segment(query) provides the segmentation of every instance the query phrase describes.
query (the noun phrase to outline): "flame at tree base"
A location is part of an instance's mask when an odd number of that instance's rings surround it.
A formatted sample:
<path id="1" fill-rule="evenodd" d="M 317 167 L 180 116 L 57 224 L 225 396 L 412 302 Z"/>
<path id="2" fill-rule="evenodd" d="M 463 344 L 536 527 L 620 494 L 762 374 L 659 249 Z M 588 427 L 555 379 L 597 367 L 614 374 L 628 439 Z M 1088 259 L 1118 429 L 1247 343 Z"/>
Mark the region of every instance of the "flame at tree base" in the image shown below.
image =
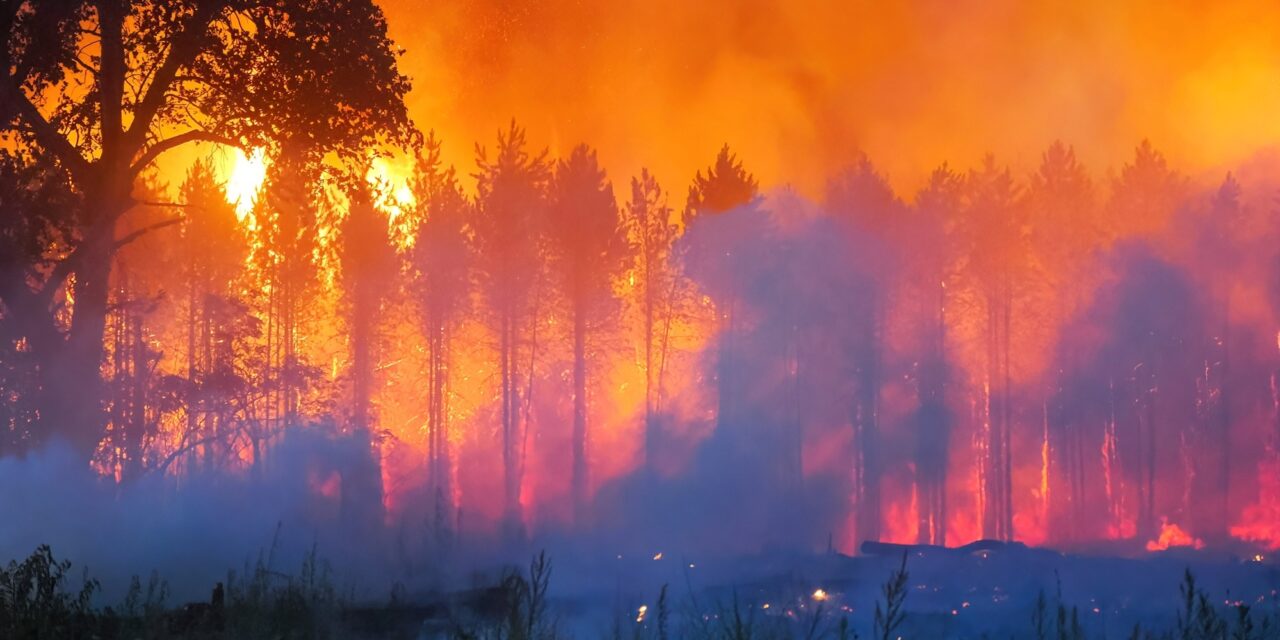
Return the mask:
<path id="1" fill-rule="evenodd" d="M 1257 503 L 1248 506 L 1244 509 L 1239 523 L 1230 528 L 1230 535 L 1235 538 L 1259 544 L 1270 550 L 1280 549 L 1280 460 L 1272 459 L 1261 463 L 1258 483 L 1259 499 Z"/>
<path id="2" fill-rule="evenodd" d="M 1162 519 L 1161 529 L 1157 538 L 1147 542 L 1145 547 L 1147 551 L 1161 551 L 1176 547 L 1190 547 L 1201 550 L 1205 546 L 1203 541 L 1192 536 L 1175 523 L 1171 523 L 1166 519 Z"/>

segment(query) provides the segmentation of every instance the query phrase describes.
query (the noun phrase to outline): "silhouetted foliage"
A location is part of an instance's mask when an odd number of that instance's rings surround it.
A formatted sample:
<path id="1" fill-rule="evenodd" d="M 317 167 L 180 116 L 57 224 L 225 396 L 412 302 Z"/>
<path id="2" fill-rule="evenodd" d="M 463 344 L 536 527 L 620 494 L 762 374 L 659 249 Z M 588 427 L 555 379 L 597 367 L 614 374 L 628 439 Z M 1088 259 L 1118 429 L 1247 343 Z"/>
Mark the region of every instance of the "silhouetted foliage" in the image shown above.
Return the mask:
<path id="1" fill-rule="evenodd" d="M 42 425 L 76 443 L 88 459 L 100 437 L 102 392 L 99 378 L 113 258 L 124 244 L 171 223 L 162 221 L 124 236 L 117 235 L 118 222 L 136 205 L 135 179 L 165 152 L 188 143 L 204 141 L 241 146 L 290 146 L 351 158 L 380 143 L 412 143 L 415 137 L 402 100 L 410 85 L 398 69 L 381 10 L 369 1 L 306 0 L 279 2 L 205 0 L 181 4 L 102 2 L 24 2 L 7 4 L 0 14 L 0 32 L 5 33 L 0 60 L 6 78 L 0 85 L 0 121 L 14 126 L 16 141 L 65 174 L 75 199 L 65 210 L 66 245 L 40 289 L 50 301 L 54 291 L 69 285 L 75 297 L 64 339 L 48 344 L 49 384 L 81 391 L 44 405 Z M 93 30 L 100 53 L 87 63 L 79 51 L 82 29 Z M 44 314 L 44 305 L 34 305 L 23 313 Z"/>

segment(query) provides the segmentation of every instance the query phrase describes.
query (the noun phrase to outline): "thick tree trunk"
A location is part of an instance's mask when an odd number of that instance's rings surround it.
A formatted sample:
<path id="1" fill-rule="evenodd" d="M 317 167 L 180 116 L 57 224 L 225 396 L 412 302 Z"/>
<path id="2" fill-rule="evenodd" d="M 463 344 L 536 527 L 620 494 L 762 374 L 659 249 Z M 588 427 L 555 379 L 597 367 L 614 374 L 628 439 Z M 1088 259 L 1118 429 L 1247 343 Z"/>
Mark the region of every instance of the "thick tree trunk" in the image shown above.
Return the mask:
<path id="1" fill-rule="evenodd" d="M 63 439 L 87 462 L 91 459 L 101 438 L 104 421 L 102 406 L 104 387 L 101 375 L 112 263 L 115 250 L 114 228 L 116 219 L 130 206 L 126 196 L 112 198 L 91 193 L 86 196 L 87 203 L 99 203 L 91 217 L 94 221 L 87 229 L 81 245 L 69 259 L 74 261 L 73 311 L 70 330 L 65 346 L 53 361 L 45 383 L 44 415 L 49 432 Z"/>

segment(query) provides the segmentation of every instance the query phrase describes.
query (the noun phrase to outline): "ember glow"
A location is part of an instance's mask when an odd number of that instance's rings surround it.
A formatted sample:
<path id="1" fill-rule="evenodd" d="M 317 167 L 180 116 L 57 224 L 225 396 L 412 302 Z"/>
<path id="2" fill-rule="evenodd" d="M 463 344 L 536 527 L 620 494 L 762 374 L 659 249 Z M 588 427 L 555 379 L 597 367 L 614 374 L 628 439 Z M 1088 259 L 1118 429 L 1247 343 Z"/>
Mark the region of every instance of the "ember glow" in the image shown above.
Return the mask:
<path id="1" fill-rule="evenodd" d="M 98 10 L 57 16 L 68 40 L 38 56 L 14 35 L 2 66 L 10 75 L 0 114 L 11 126 L 0 144 L 0 276 L 0 481 L 65 446 L 74 471 L 167 505 L 236 487 L 267 521 L 359 544 L 370 558 L 418 570 L 454 558 L 566 540 L 657 567 L 695 568 L 691 553 L 798 549 L 859 555 L 865 541 L 954 547 L 985 539 L 1137 557 L 1178 548 L 1255 555 L 1280 549 L 1280 43 L 1280 11 L 1266 3 L 1041 6 L 1035 3 L 619 2 L 320 1 L 286 12 L 281 2 L 205 18 L 213 45 L 159 74 L 153 43 L 185 32 L 163 11 L 132 10 L 118 96 L 72 55 Z M 305 32 L 295 19 L 332 27 L 302 52 L 273 50 Z M 19 11 L 13 33 L 48 27 Z M 632 601 L 637 625 L 658 616 Z"/>

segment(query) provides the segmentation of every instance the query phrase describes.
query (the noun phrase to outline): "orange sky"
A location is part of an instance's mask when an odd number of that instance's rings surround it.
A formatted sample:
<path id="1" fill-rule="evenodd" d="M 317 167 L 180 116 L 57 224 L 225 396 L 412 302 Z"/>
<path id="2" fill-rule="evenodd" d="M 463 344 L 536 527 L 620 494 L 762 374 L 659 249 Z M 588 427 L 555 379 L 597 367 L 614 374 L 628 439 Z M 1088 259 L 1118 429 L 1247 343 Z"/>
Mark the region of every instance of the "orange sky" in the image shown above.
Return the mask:
<path id="1" fill-rule="evenodd" d="M 813 193 L 831 170 L 862 149 L 884 168 L 898 188 L 914 190 L 927 170 L 943 160 L 968 168 L 988 149 L 1020 168 L 1028 168 L 1054 137 L 1073 143 L 1097 175 L 1127 159 L 1139 138 L 1148 137 L 1179 166 L 1191 172 L 1233 164 L 1257 148 L 1280 141 L 1280 11 L 1275 3 L 1081 1 L 1070 3 L 954 0 L 902 3 L 762 0 L 537 0 L 383 0 L 393 38 L 407 50 L 402 63 L 415 82 L 409 105 L 418 125 L 442 134 L 448 155 L 469 173 L 476 139 L 492 144 L 497 128 L 514 116 L 528 128 L 531 140 L 560 152 L 583 140 L 597 146 L 616 183 L 647 164 L 680 197 L 695 169 L 707 165 L 722 142 L 730 142 L 766 185 L 789 182 Z"/>

